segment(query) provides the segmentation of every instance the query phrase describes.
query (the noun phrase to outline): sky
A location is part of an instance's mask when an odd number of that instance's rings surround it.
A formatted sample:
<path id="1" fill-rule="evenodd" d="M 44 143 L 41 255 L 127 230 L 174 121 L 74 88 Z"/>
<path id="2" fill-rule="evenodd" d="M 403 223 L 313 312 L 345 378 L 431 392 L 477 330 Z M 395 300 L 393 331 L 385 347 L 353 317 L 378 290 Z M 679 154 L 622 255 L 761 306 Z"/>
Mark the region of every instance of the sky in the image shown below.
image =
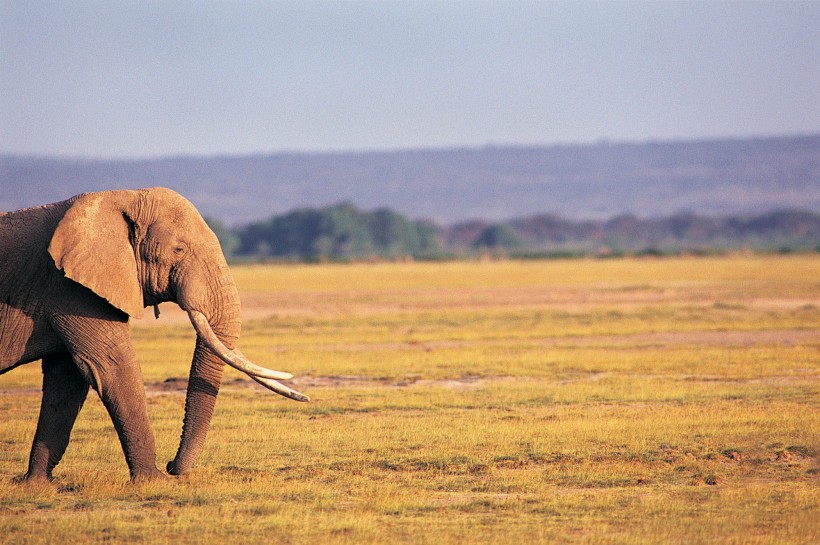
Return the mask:
<path id="1" fill-rule="evenodd" d="M 239 1 L 0 0 L 0 153 L 99 158 L 135 158 L 187 155 L 344 151 L 637 141 L 660 141 L 820 133 L 820 2 L 633 2 L 389 1 L 385 2 Z"/>

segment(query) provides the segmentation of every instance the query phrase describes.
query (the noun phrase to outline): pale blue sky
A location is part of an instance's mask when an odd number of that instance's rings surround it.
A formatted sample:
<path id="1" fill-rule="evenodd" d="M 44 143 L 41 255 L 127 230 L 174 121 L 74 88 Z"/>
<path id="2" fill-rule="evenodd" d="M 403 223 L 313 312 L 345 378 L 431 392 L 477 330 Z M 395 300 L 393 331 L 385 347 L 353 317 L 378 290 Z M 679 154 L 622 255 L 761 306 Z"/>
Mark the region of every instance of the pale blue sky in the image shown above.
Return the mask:
<path id="1" fill-rule="evenodd" d="M 92 157 L 137 157 L 191 154 L 387 149 L 621 141 L 637 141 L 782 135 L 820 132 L 820 2 L 452 2 L 74 1 L 0 0 L 0 153 L 53 154 Z"/>

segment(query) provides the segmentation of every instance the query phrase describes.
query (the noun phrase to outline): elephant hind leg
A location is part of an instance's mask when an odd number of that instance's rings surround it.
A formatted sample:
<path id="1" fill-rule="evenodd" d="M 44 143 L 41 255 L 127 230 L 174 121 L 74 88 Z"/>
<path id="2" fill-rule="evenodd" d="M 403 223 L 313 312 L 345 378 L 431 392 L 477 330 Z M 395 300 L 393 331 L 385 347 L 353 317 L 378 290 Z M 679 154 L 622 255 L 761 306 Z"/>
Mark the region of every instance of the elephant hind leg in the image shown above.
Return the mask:
<path id="1" fill-rule="evenodd" d="M 37 427 L 31 451 L 28 470 L 24 478 L 28 480 L 51 479 L 53 470 L 64 454 L 76 418 L 87 396 L 89 386 L 68 354 L 45 357 L 42 362 L 43 376 L 43 395 Z"/>

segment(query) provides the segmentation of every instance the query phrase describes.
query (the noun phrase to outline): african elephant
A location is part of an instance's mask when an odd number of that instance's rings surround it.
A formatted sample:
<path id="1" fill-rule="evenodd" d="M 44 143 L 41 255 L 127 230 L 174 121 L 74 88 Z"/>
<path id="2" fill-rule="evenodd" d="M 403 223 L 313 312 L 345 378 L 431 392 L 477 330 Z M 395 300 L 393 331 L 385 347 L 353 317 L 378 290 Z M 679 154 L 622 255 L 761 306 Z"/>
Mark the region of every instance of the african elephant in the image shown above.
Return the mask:
<path id="1" fill-rule="evenodd" d="M 25 479 L 50 479 L 67 446 L 72 426 L 87 396 L 89 385 L 98 393 L 116 428 L 132 480 L 152 479 L 166 475 L 157 469 L 154 437 L 147 414 L 146 398 L 140 368 L 129 339 L 128 317 L 140 318 L 147 307 L 171 300 L 187 312 L 197 333 L 186 398 L 184 418 L 179 448 L 166 470 L 175 476 L 189 471 L 202 449 L 221 382 L 224 363 L 228 363 L 275 392 L 302 402 L 309 399 L 276 381 L 292 375 L 255 366 L 235 348 L 242 322 L 238 292 L 218 241 L 193 205 L 182 196 L 164 187 L 139 190 L 116 190 L 79 195 L 66 201 L 0 214 L 0 374 L 29 362 L 42 359 L 43 383 L 42 403 Z"/>

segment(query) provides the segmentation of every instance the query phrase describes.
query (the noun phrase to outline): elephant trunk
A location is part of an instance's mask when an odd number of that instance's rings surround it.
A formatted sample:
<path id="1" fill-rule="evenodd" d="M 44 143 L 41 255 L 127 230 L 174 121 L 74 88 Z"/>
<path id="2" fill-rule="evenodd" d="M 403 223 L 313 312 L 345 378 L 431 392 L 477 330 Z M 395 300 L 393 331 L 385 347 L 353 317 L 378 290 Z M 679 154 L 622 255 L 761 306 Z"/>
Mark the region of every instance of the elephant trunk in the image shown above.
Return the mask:
<path id="1" fill-rule="evenodd" d="M 189 471 L 202 450 L 213 413 L 216 399 L 221 382 L 224 366 L 223 362 L 208 349 L 198 338 L 194 355 L 188 383 L 182 432 L 179 447 L 174 460 L 168 463 L 167 470 L 171 475 L 180 475 Z"/>
<path id="2" fill-rule="evenodd" d="M 183 424 L 179 448 L 174 460 L 168 463 L 167 470 L 174 475 L 180 475 L 190 470 L 201 451 L 209 428 L 224 369 L 224 361 L 208 345 L 203 337 L 198 335 L 192 361 L 187 391 Z M 195 298 L 192 287 L 195 283 L 187 282 L 188 290 L 178 298 L 181 307 L 189 311 L 194 309 L 208 316 L 209 326 L 226 347 L 233 348 L 239 336 L 241 327 L 241 314 L 238 293 L 225 264 L 224 270 L 210 277 L 212 282 L 215 278 L 218 282 L 212 290 L 207 303 L 202 302 L 203 298 Z"/>

